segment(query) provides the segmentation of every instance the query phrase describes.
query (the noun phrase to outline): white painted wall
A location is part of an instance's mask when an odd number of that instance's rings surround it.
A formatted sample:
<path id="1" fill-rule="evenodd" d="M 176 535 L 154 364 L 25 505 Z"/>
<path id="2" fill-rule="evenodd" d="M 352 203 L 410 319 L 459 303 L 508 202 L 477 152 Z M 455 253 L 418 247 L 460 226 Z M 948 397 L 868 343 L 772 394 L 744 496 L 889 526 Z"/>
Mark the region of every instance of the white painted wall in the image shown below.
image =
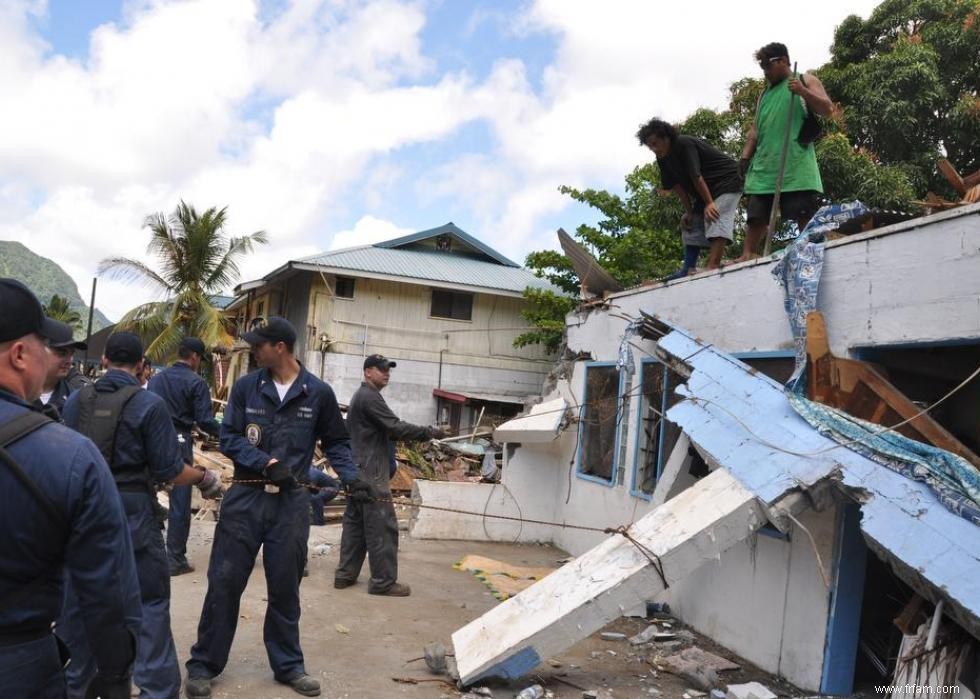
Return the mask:
<path id="1" fill-rule="evenodd" d="M 819 299 L 834 352 L 846 356 L 853 347 L 967 339 L 980 340 L 980 204 L 831 242 L 827 248 Z M 819 688 L 829 597 L 817 568 L 817 556 L 806 535 L 794 529 L 789 543 L 758 535 L 707 565 L 668 593 L 681 618 L 770 672 L 779 672 L 806 690 Z M 783 291 L 771 274 L 773 261 L 762 260 L 667 284 L 631 290 L 610 297 L 612 313 L 634 318 L 641 309 L 658 315 L 730 353 L 792 349 L 792 338 L 783 307 Z M 630 400 L 623 422 L 626 432 L 625 478 L 611 487 L 578 478 L 574 458 L 577 442 L 574 426 L 564 431 L 554 443 L 521 445 L 505 463 L 502 481 L 526 517 L 600 527 L 631 523 L 646 514 L 654 505 L 630 494 L 637 424 L 636 400 Z M 568 342 L 570 350 L 588 352 L 594 360 L 615 361 L 627 320 L 596 309 L 568 315 Z M 554 527 L 526 526 L 520 539 L 550 541 L 577 556 L 601 542 L 605 535 Z M 816 539 L 818 554 L 831 571 L 835 512 L 810 513 L 802 520 Z M 573 406 L 582 402 L 585 366 L 580 361 L 546 400 L 561 394 Z M 654 343 L 636 339 L 635 362 L 653 352 Z M 652 500 L 664 501 L 671 484 L 662 481 Z"/>

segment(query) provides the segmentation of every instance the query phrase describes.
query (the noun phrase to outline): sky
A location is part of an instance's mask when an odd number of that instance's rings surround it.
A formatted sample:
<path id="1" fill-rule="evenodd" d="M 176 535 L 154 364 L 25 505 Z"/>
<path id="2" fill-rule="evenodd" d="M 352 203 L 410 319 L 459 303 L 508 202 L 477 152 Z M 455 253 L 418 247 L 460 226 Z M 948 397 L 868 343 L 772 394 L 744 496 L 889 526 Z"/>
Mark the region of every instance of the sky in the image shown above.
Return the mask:
<path id="1" fill-rule="evenodd" d="M 724 108 L 729 83 L 760 72 L 751 55 L 765 42 L 782 41 L 803 70 L 826 62 L 835 27 L 850 13 L 866 17 L 877 3 L 864 0 L 774 5 L 763 1 L 666 3 L 632 0 L 2 0 L 0 9 L 0 240 L 17 240 L 61 265 L 87 294 L 101 259 L 111 257 L 147 258 L 146 215 L 172 211 L 181 199 L 200 209 L 228 206 L 230 236 L 266 230 L 271 242 L 242 263 L 242 281 L 258 278 L 288 260 L 329 249 L 367 244 L 451 222 L 513 259 L 522 260 L 530 250 L 558 247 L 555 230 L 595 221 L 597 213 L 559 193 L 561 184 L 622 192 L 625 174 L 653 157 L 633 136 L 639 125 L 654 116 L 678 122 L 700 106 Z M 101 277 L 96 305 L 112 319 L 153 296 L 152 290 Z"/>

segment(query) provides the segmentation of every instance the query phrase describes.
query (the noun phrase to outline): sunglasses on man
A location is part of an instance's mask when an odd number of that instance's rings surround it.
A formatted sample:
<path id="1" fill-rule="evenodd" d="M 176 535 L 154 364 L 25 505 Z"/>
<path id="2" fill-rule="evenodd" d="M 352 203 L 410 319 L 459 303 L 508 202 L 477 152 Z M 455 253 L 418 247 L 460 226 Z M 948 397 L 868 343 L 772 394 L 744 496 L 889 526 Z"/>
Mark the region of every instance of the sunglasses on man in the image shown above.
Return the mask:
<path id="1" fill-rule="evenodd" d="M 764 70 L 768 68 L 774 63 L 781 61 L 785 57 L 774 57 L 767 59 L 761 60 L 759 63 L 760 67 Z"/>

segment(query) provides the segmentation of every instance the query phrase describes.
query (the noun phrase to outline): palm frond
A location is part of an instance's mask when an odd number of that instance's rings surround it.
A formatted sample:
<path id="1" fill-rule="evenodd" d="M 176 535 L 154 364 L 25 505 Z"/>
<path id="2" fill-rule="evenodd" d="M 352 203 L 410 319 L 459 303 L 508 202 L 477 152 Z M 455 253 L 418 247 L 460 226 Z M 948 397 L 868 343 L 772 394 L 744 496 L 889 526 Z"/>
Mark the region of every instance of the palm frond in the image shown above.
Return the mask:
<path id="1" fill-rule="evenodd" d="M 163 277 L 143 262 L 126 258 L 105 258 L 99 263 L 98 274 L 125 281 L 133 281 L 147 285 L 159 287 L 160 292 L 165 293 L 173 290 L 172 285 Z"/>
<path id="2" fill-rule="evenodd" d="M 258 231 L 249 235 L 230 238 L 227 248 L 219 261 L 211 272 L 205 283 L 205 288 L 209 290 L 218 291 L 225 289 L 233 285 L 240 277 L 240 271 L 238 265 L 238 259 L 252 253 L 257 244 L 267 244 L 269 235 L 264 231 Z"/>

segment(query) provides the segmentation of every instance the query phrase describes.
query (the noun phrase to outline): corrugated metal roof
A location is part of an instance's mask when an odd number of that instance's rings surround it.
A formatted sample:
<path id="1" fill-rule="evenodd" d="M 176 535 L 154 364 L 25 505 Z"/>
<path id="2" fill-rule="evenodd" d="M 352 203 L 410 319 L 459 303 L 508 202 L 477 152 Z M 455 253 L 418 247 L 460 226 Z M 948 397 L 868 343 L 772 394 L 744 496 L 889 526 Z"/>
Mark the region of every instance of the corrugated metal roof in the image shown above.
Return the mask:
<path id="1" fill-rule="evenodd" d="M 458 253 L 384 248 L 375 246 L 363 246 L 318 254 L 301 259 L 297 262 L 332 268 L 428 281 L 436 284 L 440 282 L 520 293 L 527 287 L 557 290 L 546 280 L 537 277 L 527 269 L 488 262 L 467 257 Z"/>
<path id="2" fill-rule="evenodd" d="M 722 466 L 769 505 L 794 488 L 807 489 L 838 474 L 843 488 L 863 493 L 860 528 L 870 548 L 891 562 L 896 573 L 921 594 L 933 600 L 945 599 L 949 614 L 974 636 L 980 634 L 980 538 L 975 525 L 944 508 L 926 484 L 905 477 L 854 451 L 841 447 L 809 425 L 792 407 L 779 384 L 752 370 L 740 361 L 676 328 L 658 341 L 658 351 L 679 359 L 692 368 L 692 375 L 676 392 L 687 399 L 670 408 L 666 417 L 684 430 L 703 453 Z"/>

